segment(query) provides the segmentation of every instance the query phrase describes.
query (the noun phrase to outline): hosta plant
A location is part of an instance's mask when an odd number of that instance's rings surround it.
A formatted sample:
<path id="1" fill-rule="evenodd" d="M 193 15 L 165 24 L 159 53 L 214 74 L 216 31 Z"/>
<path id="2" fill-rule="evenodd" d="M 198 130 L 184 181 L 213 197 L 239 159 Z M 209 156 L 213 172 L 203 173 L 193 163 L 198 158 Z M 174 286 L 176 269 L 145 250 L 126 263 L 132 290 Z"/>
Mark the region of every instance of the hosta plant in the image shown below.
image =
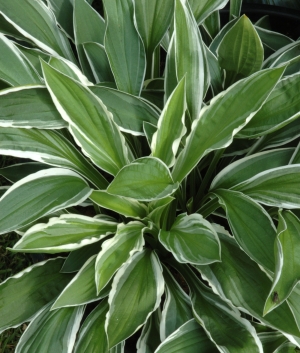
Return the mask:
<path id="1" fill-rule="evenodd" d="M 16 349 L 17 353 L 98 353 L 112 352 L 165 353 L 181 352 L 266 353 L 295 352 L 300 346 L 300 180 L 299 121 L 300 103 L 299 42 L 271 30 L 265 18 L 253 24 L 245 15 L 240 16 L 241 1 L 230 1 L 230 20 L 221 29 L 219 11 L 229 0 L 103 0 L 95 4 L 84 0 L 0 0 L 0 154 L 14 157 L 15 163 L 1 170 L 9 185 L 1 188 L 0 211 L 0 233 L 17 232 L 21 237 L 10 251 L 43 254 L 44 260 L 9 278 L 0 285 L 0 332 L 27 322 L 27 327 Z"/>

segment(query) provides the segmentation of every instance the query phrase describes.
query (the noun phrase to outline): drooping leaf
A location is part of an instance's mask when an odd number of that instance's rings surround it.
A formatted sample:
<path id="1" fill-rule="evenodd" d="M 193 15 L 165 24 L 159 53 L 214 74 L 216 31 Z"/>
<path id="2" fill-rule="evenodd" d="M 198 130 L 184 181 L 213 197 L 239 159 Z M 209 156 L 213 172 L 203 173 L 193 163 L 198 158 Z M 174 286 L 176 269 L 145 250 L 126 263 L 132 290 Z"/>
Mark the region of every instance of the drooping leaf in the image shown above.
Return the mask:
<path id="1" fill-rule="evenodd" d="M 121 2 L 114 0 L 103 0 L 106 13 L 106 29 L 104 43 L 105 49 L 107 53 L 111 68 L 115 78 L 115 81 L 119 90 L 138 96 L 140 95 L 144 77 L 146 64 L 144 47 L 141 39 L 134 25 L 134 6 L 132 0 L 124 0 Z M 119 31 L 115 31 L 117 27 Z"/>
<path id="2" fill-rule="evenodd" d="M 126 197 L 130 197 L 142 201 L 150 201 L 163 198 L 172 194 L 178 187 L 178 183 L 174 183 L 169 170 L 165 164 L 158 159 L 153 157 L 144 157 L 136 160 L 122 169 L 120 171 L 110 185 L 108 186 L 107 191 L 109 194 Z"/>
<path id="3" fill-rule="evenodd" d="M 79 204 L 87 198 L 92 191 L 84 179 L 83 179 L 76 173 L 66 169 L 50 168 L 30 175 L 15 183 L 0 199 L 0 211 L 1 215 L 0 226 L 0 233 L 2 234 L 24 226 L 45 215 L 56 211 L 62 209 Z"/>
<path id="4" fill-rule="evenodd" d="M 55 258 L 31 266 L 19 273 L 9 278 L 0 284 L 0 332 L 10 327 L 15 327 L 26 321 L 30 320 L 33 316 L 47 304 L 53 301 L 70 280 L 72 276 L 67 274 L 63 274 L 59 272 L 64 259 L 60 258 Z"/>
<path id="5" fill-rule="evenodd" d="M 98 294 L 105 286 L 122 265 L 136 252 L 142 251 L 144 245 L 143 232 L 144 224 L 137 222 L 130 222 L 127 224 L 120 224 L 115 236 L 102 244 L 102 248 L 97 257 L 95 265 L 95 280 Z"/>
<path id="6" fill-rule="evenodd" d="M 200 1 L 196 0 L 189 0 L 190 5 L 193 13 L 198 24 L 199 24 L 213 12 L 217 10 L 222 9 L 227 4 L 228 0 L 204 0 Z"/>
<path id="7" fill-rule="evenodd" d="M 56 107 L 62 116 L 70 125 L 70 131 L 86 155 L 88 155 L 94 163 L 104 170 L 114 175 L 118 172 L 118 170 L 128 163 L 128 156 L 124 138 L 121 134 L 116 124 L 114 123 L 111 115 L 101 101 L 88 88 L 58 72 L 45 63 L 43 63 L 43 68 L 45 80 L 49 91 Z M 85 119 L 81 119 L 84 115 Z"/>
<path id="8" fill-rule="evenodd" d="M 176 219 L 169 231 L 161 230 L 159 235 L 159 239 L 166 249 L 170 251 L 179 263 L 208 264 L 216 261 L 220 261 L 220 247 L 218 237 L 216 233 L 208 221 L 198 214 L 193 214 L 189 215 L 185 214 L 181 214 Z"/>
<path id="9" fill-rule="evenodd" d="M 113 280 L 112 289 L 110 293 L 108 302 L 110 307 L 106 318 L 106 322 L 105 326 L 110 348 L 130 336 L 140 328 L 146 321 L 149 316 L 156 310 L 160 303 L 161 297 L 163 293 L 164 283 L 162 275 L 162 269 L 156 254 L 148 250 L 144 250 L 133 255 L 117 273 Z"/>
<path id="10" fill-rule="evenodd" d="M 84 311 L 84 307 L 80 306 L 73 308 L 65 308 L 54 311 L 49 311 L 51 304 L 45 307 L 33 320 L 26 329 L 17 345 L 15 352 L 18 353 L 41 353 L 46 351 L 49 352 L 71 352 L 74 346 L 76 336 Z"/>
<path id="11" fill-rule="evenodd" d="M 212 99 L 209 106 L 203 108 L 199 118 L 193 123 L 191 132 L 187 139 L 186 144 L 184 148 L 178 157 L 172 172 L 175 181 L 180 181 L 184 179 L 205 154 L 210 151 L 226 147 L 232 142 L 233 137 L 252 117 L 256 113 L 267 98 L 276 84 L 282 74 L 283 68 L 278 69 L 268 70 L 261 71 L 252 75 L 248 79 L 241 80 L 224 92 Z M 242 100 L 243 104 L 239 104 Z"/>
<path id="12" fill-rule="evenodd" d="M 51 218 L 47 224 L 43 223 L 38 224 L 29 229 L 18 242 L 14 245 L 13 250 L 15 251 L 39 253 L 55 253 L 73 251 L 89 244 L 97 242 L 111 234 L 116 233 L 118 223 L 99 218 L 93 218 L 85 216 L 72 214 L 61 215 L 59 218 Z"/>

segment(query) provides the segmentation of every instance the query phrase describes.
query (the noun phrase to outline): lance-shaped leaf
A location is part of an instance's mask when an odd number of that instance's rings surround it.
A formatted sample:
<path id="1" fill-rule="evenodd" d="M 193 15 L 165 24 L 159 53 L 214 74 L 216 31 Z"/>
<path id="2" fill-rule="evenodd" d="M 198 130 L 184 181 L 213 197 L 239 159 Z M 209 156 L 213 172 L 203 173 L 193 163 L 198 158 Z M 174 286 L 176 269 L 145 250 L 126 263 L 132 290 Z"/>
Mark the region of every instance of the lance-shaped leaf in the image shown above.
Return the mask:
<path id="1" fill-rule="evenodd" d="M 45 215 L 56 211 L 62 209 L 79 204 L 85 200 L 89 196 L 92 191 L 84 179 L 74 172 L 65 169 L 51 168 L 30 175 L 15 183 L 0 199 L 0 211 L 1 215 L 0 226 L 0 235 L 24 226 Z"/>
<path id="2" fill-rule="evenodd" d="M 105 327 L 110 348 L 130 336 L 140 328 L 146 321 L 149 316 L 158 308 L 164 288 L 164 283 L 161 266 L 156 254 L 148 250 L 144 250 L 135 254 L 123 265 L 114 278 L 111 291 L 108 300 L 110 308 L 107 314 Z"/>
<path id="3" fill-rule="evenodd" d="M 8 83 L 9 85 L 16 86 L 32 84 L 40 84 L 41 81 L 37 74 L 29 64 L 26 59 L 26 58 L 14 44 L 2 34 L 0 32 L 0 50 L 1 54 L 0 59 L 0 79 Z M 1 9 L 1 2 L 0 7 Z"/>
<path id="4" fill-rule="evenodd" d="M 205 46 L 206 54 L 208 65 L 210 75 L 211 85 L 214 95 L 216 95 L 222 91 L 223 89 L 223 77 L 224 73 L 218 62 L 218 60 L 216 56 L 211 52 L 209 48 Z"/>
<path id="5" fill-rule="evenodd" d="M 272 286 L 264 308 L 264 315 L 274 309 L 288 298 L 291 292 L 300 279 L 300 220 L 290 211 L 279 212 L 278 235 L 275 244 L 275 258 L 276 264 L 274 277 Z"/>
<path id="6" fill-rule="evenodd" d="M 29 39 L 42 49 L 55 56 L 59 55 L 68 59 L 74 62 L 76 61 L 73 54 L 67 38 L 58 28 L 55 17 L 43 1 L 27 0 L 20 2 L 1 0 L 0 3 L 0 12 L 8 22 L 12 24 L 22 35 Z"/>
<path id="7" fill-rule="evenodd" d="M 119 213 L 128 217 L 138 218 L 142 218 L 146 217 L 147 211 L 146 206 L 136 200 L 131 198 L 127 198 L 110 194 L 103 190 L 96 190 L 98 191 L 93 191 L 91 195 L 90 194 L 90 199 L 97 204 L 102 207 L 113 211 Z"/>
<path id="8" fill-rule="evenodd" d="M 32 174 L 41 170 L 50 168 L 50 166 L 44 165 L 46 164 L 31 162 L 27 162 L 29 163 L 23 163 L 11 165 L 3 168 L 0 168 L 0 175 L 1 175 L 8 180 L 13 183 L 14 183 L 31 174 Z"/>
<path id="9" fill-rule="evenodd" d="M 166 267 L 163 268 L 164 271 L 163 274 L 165 282 L 165 296 L 166 296 L 162 312 L 162 315 L 160 325 L 160 337 L 162 342 L 181 326 L 189 320 L 193 318 L 192 309 L 190 299 Z"/>
<path id="10" fill-rule="evenodd" d="M 205 154 L 211 151 L 229 146 L 232 141 L 234 135 L 246 125 L 260 108 L 269 95 L 283 73 L 284 68 L 275 69 L 261 71 L 252 75 L 248 79 L 241 80 L 234 85 L 211 100 L 210 105 L 202 109 L 200 118 L 195 121 L 192 126 L 192 130 L 186 141 L 186 145 L 180 154 L 174 166 L 173 175 L 175 181 L 180 181 L 184 179 Z"/>
<path id="11" fill-rule="evenodd" d="M 234 18 L 235 17 L 240 17 L 241 6 L 242 4 L 242 0 L 233 0 L 231 1 L 230 2 L 230 19 Z"/>
<path id="12" fill-rule="evenodd" d="M 227 33 L 234 25 L 238 20 L 238 18 L 235 18 L 229 22 L 224 26 L 213 40 L 210 45 L 209 48 L 212 53 L 216 56 L 217 56 L 217 50 L 222 40 Z"/>
<path id="13" fill-rule="evenodd" d="M 96 83 L 101 82 L 114 82 L 114 78 L 113 76 L 105 49 L 103 45 L 95 42 L 86 42 L 82 44 L 85 54 L 95 79 Z"/>
<path id="14" fill-rule="evenodd" d="M 176 61 L 174 36 L 174 32 L 173 34 L 170 41 L 169 47 L 167 48 L 167 52 L 165 70 L 164 90 L 165 92 L 165 102 L 170 97 L 173 91 L 176 87 L 178 83 L 176 72 Z"/>
<path id="15" fill-rule="evenodd" d="M 104 43 L 105 48 L 116 83 L 119 90 L 135 95 L 139 96 L 140 94 L 144 78 L 146 64 L 144 47 L 141 39 L 134 25 L 134 6 L 132 0 L 123 0 L 122 2 L 115 0 L 104 0 L 103 3 L 105 7 L 106 17 L 106 29 Z"/>
<path id="16" fill-rule="evenodd" d="M 67 252 L 75 250 L 92 243 L 94 243 L 116 232 L 118 223 L 99 218 L 93 218 L 85 216 L 72 214 L 65 214 L 57 218 L 51 218 L 47 224 L 43 223 L 35 225 L 28 230 L 18 242 L 14 245 L 13 250 L 16 251 L 38 253 L 52 253 Z"/>
<path id="17" fill-rule="evenodd" d="M 203 97 L 205 93 L 205 84 L 208 74 L 205 51 L 197 24 L 189 6 L 187 0 L 176 0 L 175 5 L 174 39 L 175 53 L 175 60 L 177 80 L 179 81 L 184 77 L 186 77 L 186 92 L 187 106 L 193 121 L 198 118 L 201 109 Z"/>
<path id="18" fill-rule="evenodd" d="M 26 321 L 28 321 L 47 304 L 55 299 L 70 280 L 72 276 L 68 274 L 63 274 L 59 272 L 64 260 L 62 257 L 45 261 L 31 266 L 19 273 L 9 278 L 0 284 L 0 296 L 1 300 L 0 309 L 0 332 L 10 327 L 15 327 Z"/>
<path id="19" fill-rule="evenodd" d="M 149 318 L 146 323 L 143 327 L 141 334 L 138 340 L 136 345 L 137 349 L 137 353 L 145 353 L 149 351 L 154 352 L 161 342 L 159 335 L 159 330 L 160 312 L 160 308 L 158 308 Z"/>
<path id="20" fill-rule="evenodd" d="M 161 230 L 159 235 L 159 239 L 166 249 L 171 252 L 179 263 L 208 264 L 216 261 L 220 261 L 220 246 L 217 234 L 209 222 L 204 219 L 200 214 L 193 214 L 189 215 L 185 214 L 181 214 L 176 219 L 169 231 Z"/>
<path id="21" fill-rule="evenodd" d="M 293 353 L 298 351 L 300 350 L 296 348 L 299 346 L 289 342 L 284 342 L 286 343 L 282 343 L 274 352 L 275 353 Z"/>
<path id="22" fill-rule="evenodd" d="M 74 0 L 74 12 L 73 16 L 74 20 L 74 28 L 75 42 L 81 66 L 85 75 L 91 80 L 93 79 L 93 75 L 92 70 L 90 66 L 83 47 L 83 43 L 88 42 L 95 42 L 100 44 L 104 44 L 105 24 L 104 20 L 97 11 L 92 8 L 85 0 Z"/>
<path id="23" fill-rule="evenodd" d="M 294 288 L 287 299 L 287 301 L 288 305 L 292 312 L 294 316 L 299 329 L 300 329 L 300 310 L 299 306 L 300 286 L 299 281 L 298 283 Z"/>
<path id="24" fill-rule="evenodd" d="M 272 169 L 262 172 L 251 178 L 239 184 L 232 189 L 243 192 L 260 203 L 271 206 L 286 208 L 288 209 L 299 208 L 300 202 L 300 165 L 290 165 Z"/>
<path id="25" fill-rule="evenodd" d="M 94 281 L 95 269 L 95 265 L 96 255 L 89 258 L 76 275 L 64 289 L 58 297 L 52 306 L 50 310 L 55 310 L 59 308 L 65 307 L 69 307 L 81 305 L 93 302 L 101 299 L 107 296 L 110 290 L 110 286 L 104 288 L 101 292 L 97 294 L 95 280 Z"/>
<path id="26" fill-rule="evenodd" d="M 265 60 L 263 64 L 263 68 L 271 67 L 283 54 L 286 58 L 290 58 L 290 59 L 298 55 L 297 52 L 299 51 L 300 43 L 299 41 L 295 41 L 279 49 Z"/>
<path id="27" fill-rule="evenodd" d="M 213 353 L 220 352 L 208 336 L 195 319 L 191 319 L 178 328 L 176 331 L 160 344 L 160 346 L 156 349 L 154 353 L 173 353 L 177 352 L 194 353 Z"/>
<path id="28" fill-rule="evenodd" d="M 64 308 L 53 312 L 49 311 L 51 304 L 45 307 L 34 319 L 29 325 L 19 341 L 15 351 L 17 353 L 37 353 L 43 350 L 49 352 L 62 352 L 71 353 L 75 344 L 76 334 L 79 328 L 84 311 L 84 307 L 80 306 L 73 308 Z"/>
<path id="29" fill-rule="evenodd" d="M 259 21 L 255 23 L 255 28 L 263 44 L 267 47 L 272 49 L 272 50 L 276 51 L 281 48 L 294 42 L 292 39 L 280 33 L 272 31 L 266 28 L 262 28 L 259 22 Z"/>
<path id="30" fill-rule="evenodd" d="M 153 107 L 140 98 L 117 90 L 105 87 L 95 86 L 90 88 L 95 95 L 99 97 L 113 115 L 114 120 L 121 130 L 136 135 L 143 135 L 143 123 L 146 122 L 156 125 L 159 118 L 159 115 Z M 115 104 L 117 100 L 118 104 Z"/>
<path id="31" fill-rule="evenodd" d="M 92 164 L 88 162 L 74 146 L 62 135 L 57 132 L 49 130 L 26 129 L 10 128 L 0 128 L 0 153 L 3 155 L 8 155 L 23 158 L 27 158 L 54 166 L 71 169 L 79 173 L 90 180 L 95 185 L 100 188 L 105 188 L 108 183 L 104 177 L 98 172 Z"/>
<path id="32" fill-rule="evenodd" d="M 288 124 L 300 116 L 300 99 L 298 94 L 300 87 L 300 74 L 295 74 L 295 75 L 287 77 L 280 81 L 263 106 L 252 119 L 238 135 L 240 137 L 259 137 L 273 132 Z"/>
<path id="33" fill-rule="evenodd" d="M 62 28 L 65 32 L 70 38 L 73 38 L 74 34 L 73 23 L 73 5 L 72 1 L 68 0 L 48 0 L 48 2 L 47 3 L 49 7 L 53 12 L 57 21 Z"/>
<path id="34" fill-rule="evenodd" d="M 276 230 L 271 218 L 264 208 L 247 196 L 231 190 L 218 189 L 214 192 L 218 197 L 220 203 L 226 212 L 227 218 L 233 235 L 240 246 L 250 257 L 269 271 L 274 272 L 274 253 L 273 248 L 276 235 Z"/>
<path id="35" fill-rule="evenodd" d="M 253 327 L 248 321 L 240 316 L 240 312 L 230 304 L 219 296 L 214 293 L 210 288 L 205 286 L 187 266 L 181 266 L 178 269 L 187 281 L 191 291 L 191 298 L 194 316 L 197 321 L 203 328 L 212 341 L 222 353 L 232 353 L 249 352 L 263 353 L 262 345 Z"/>
<path id="36" fill-rule="evenodd" d="M 102 248 L 96 259 L 95 268 L 95 280 L 97 288 L 97 294 L 106 286 L 109 281 L 122 265 L 136 252 L 142 251 L 144 244 L 143 232 L 144 224 L 139 222 L 130 222 L 127 224 L 119 224 L 116 235 L 102 244 Z"/>
<path id="37" fill-rule="evenodd" d="M 121 134 L 111 115 L 101 101 L 90 90 L 79 83 L 60 73 L 43 62 L 43 68 L 45 80 L 49 91 L 56 107 L 62 116 L 70 125 L 70 131 L 86 155 L 98 166 L 104 170 L 114 175 L 118 172 L 118 170 L 128 163 L 127 149 L 124 138 Z"/>
<path id="38" fill-rule="evenodd" d="M 148 221 L 149 219 L 152 224 L 158 225 L 157 226 L 159 230 L 162 226 L 164 219 L 165 211 L 166 213 L 170 204 L 175 198 L 171 196 L 168 196 L 168 197 L 158 200 L 149 203 L 148 206 L 148 214 L 146 218 Z"/>
<path id="39" fill-rule="evenodd" d="M 135 19 L 136 23 L 139 34 L 142 38 L 146 53 L 148 58 L 153 55 L 154 50 L 158 45 L 162 39 L 167 30 L 170 25 L 171 20 L 174 12 L 174 0 L 167 0 L 163 1 L 157 0 L 134 0 Z"/>
<path id="40" fill-rule="evenodd" d="M 47 90 L 42 86 L 23 86 L 0 91 L 0 126 L 3 127 L 38 128 L 43 129 L 59 129 L 67 126 L 67 124 L 61 117 L 55 107 Z"/>
<path id="41" fill-rule="evenodd" d="M 226 70 L 226 86 L 227 86 L 240 79 L 248 76 L 260 70 L 263 61 L 264 51 L 261 41 L 254 27 L 249 19 L 244 14 L 226 34 L 222 40 L 218 48 L 218 59 L 221 67 Z"/>
<path id="42" fill-rule="evenodd" d="M 190 5 L 197 22 L 199 24 L 204 21 L 204 19 L 208 17 L 211 13 L 215 11 L 223 8 L 228 2 L 228 0 L 204 0 L 200 1 L 196 0 L 189 0 Z"/>
<path id="43" fill-rule="evenodd" d="M 218 235 L 221 242 L 221 254 L 222 262 L 213 264 L 206 266 L 197 266 L 197 268 L 204 278 L 209 282 L 213 289 L 220 297 L 227 301 L 229 300 L 234 306 L 239 308 L 244 312 L 256 318 L 265 325 L 278 330 L 291 339 L 292 335 L 300 337 L 299 331 L 293 315 L 286 302 L 267 315 L 263 317 L 263 310 L 266 299 L 270 290 L 271 282 L 265 272 L 261 271 L 256 262 L 252 260 L 239 248 L 234 239 L 227 235 L 220 234 L 218 229 Z"/>
<path id="44" fill-rule="evenodd" d="M 228 189 L 250 178 L 263 171 L 283 166 L 288 164 L 293 154 L 294 150 L 293 148 L 287 148 L 285 149 L 280 149 L 262 152 L 249 156 L 243 158 L 230 164 L 221 171 L 214 179 L 211 185 L 210 190 L 214 190 L 220 188 L 224 189 Z"/>
<path id="45" fill-rule="evenodd" d="M 153 157 L 144 157 L 136 160 L 127 166 L 123 167 L 107 189 L 107 192 L 114 195 L 129 197 L 142 201 L 150 201 L 163 198 L 172 194 L 178 187 L 178 183 L 174 183 L 169 170 L 165 164 L 158 159 Z"/>
<path id="46" fill-rule="evenodd" d="M 151 144 L 152 155 L 160 159 L 170 168 L 175 163 L 175 157 L 177 153 L 181 139 L 186 134 L 185 121 L 186 100 L 185 97 L 185 77 L 179 83 L 166 103 L 157 124 L 157 132 L 154 133 Z"/>

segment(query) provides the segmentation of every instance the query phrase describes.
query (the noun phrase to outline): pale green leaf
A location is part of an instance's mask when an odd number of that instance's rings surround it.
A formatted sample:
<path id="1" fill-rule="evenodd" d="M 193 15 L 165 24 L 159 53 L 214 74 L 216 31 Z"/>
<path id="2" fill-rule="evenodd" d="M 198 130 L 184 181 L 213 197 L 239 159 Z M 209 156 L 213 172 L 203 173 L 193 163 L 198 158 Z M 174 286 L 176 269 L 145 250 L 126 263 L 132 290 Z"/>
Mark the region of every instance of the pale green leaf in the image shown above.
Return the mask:
<path id="1" fill-rule="evenodd" d="M 16 348 L 15 353 L 39 353 L 46 352 L 50 353 L 59 352 L 63 352 L 70 353 L 74 347 L 76 335 L 80 325 L 80 322 L 84 313 L 84 306 L 79 306 L 75 308 L 64 308 L 53 312 L 49 311 L 51 305 L 47 305 L 34 319 L 29 325 L 21 337 Z"/>
<path id="2" fill-rule="evenodd" d="M 107 191 L 109 194 L 126 197 L 130 197 L 142 201 L 150 201 L 163 198 L 172 194 L 178 187 L 178 183 L 174 183 L 169 170 L 165 164 L 158 159 L 153 157 L 143 157 L 145 158 L 140 158 L 134 161 L 130 164 L 122 168 L 110 185 L 108 186 Z"/>
<path id="3" fill-rule="evenodd" d="M 30 175 L 17 182 L 12 186 L 8 190 L 0 199 L 0 211 L 1 215 L 0 226 L 0 233 L 3 234 L 12 230 L 22 227 L 43 216 L 62 209 L 79 204 L 85 200 L 89 196 L 92 191 L 86 182 L 76 173 L 66 169 L 50 168 Z"/>
<path id="4" fill-rule="evenodd" d="M 118 270 L 135 252 L 139 252 L 143 250 L 144 243 L 143 234 L 144 224 L 139 222 L 130 222 L 128 223 L 119 225 L 115 236 L 102 244 L 102 248 L 97 257 L 95 265 L 95 280 L 98 294 L 106 285 L 109 281 Z"/>
<path id="5" fill-rule="evenodd" d="M 119 90 L 138 96 L 140 95 L 141 90 L 144 78 L 146 63 L 144 46 L 134 24 L 134 3 L 130 0 L 122 0 L 121 2 L 116 0 L 103 0 L 106 14 L 106 29 L 104 43 L 105 48 L 116 83 Z"/>
<path id="6" fill-rule="evenodd" d="M 112 116 L 99 98 L 98 98 L 86 87 L 66 76 L 60 73 L 43 62 L 43 70 L 47 86 L 56 107 L 62 116 L 70 125 L 70 131 L 86 155 L 97 165 L 104 170 L 114 175 L 118 172 L 118 170 L 128 163 L 127 149 L 124 138 L 121 134 L 117 126 L 113 121 Z"/>
<path id="7" fill-rule="evenodd" d="M 149 316 L 158 308 L 164 288 L 164 281 L 162 275 L 162 269 L 156 254 L 148 250 L 144 250 L 135 254 L 123 265 L 114 278 L 111 291 L 109 295 L 109 311 L 106 318 L 106 322 L 105 326 L 110 348 L 130 336 L 140 328 L 146 321 Z"/>
<path id="8" fill-rule="evenodd" d="M 228 0 L 200 0 L 202 1 L 196 0 L 188 0 L 190 4 L 192 10 L 198 24 L 199 24 L 204 21 L 204 19 L 208 17 L 214 11 L 222 9 L 228 2 Z"/>
<path id="9" fill-rule="evenodd" d="M 165 97 L 165 101 L 167 101 L 176 87 L 178 83 L 176 71 L 175 45 L 174 34 L 173 34 L 170 41 L 169 47 L 167 48 L 167 52 L 165 68 L 165 76 L 164 85 Z"/>
<path id="10" fill-rule="evenodd" d="M 210 151 L 223 148 L 229 146 L 235 134 L 250 121 L 254 114 L 258 111 L 273 89 L 283 72 L 283 68 L 260 71 L 252 75 L 248 78 L 241 80 L 227 90 L 212 99 L 209 106 L 203 108 L 199 118 L 193 123 L 191 132 L 186 141 L 186 145 L 177 159 L 172 173 L 175 181 L 181 181 L 195 167 L 202 157 Z"/>
<path id="11" fill-rule="evenodd" d="M 28 321 L 47 304 L 55 299 L 73 276 L 67 274 L 63 274 L 59 272 L 64 260 L 62 257 L 45 261 L 31 266 L 6 280 L 0 284 L 0 332 L 10 327 L 15 327 L 26 321 Z"/>

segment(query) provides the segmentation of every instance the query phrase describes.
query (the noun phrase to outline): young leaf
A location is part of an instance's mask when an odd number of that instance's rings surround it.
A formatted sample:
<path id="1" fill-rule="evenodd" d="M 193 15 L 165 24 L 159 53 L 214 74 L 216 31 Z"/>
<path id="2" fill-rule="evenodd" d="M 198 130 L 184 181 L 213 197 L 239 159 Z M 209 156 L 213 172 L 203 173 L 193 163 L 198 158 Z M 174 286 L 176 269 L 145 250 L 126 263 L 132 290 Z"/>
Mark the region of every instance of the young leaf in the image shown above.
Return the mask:
<path id="1" fill-rule="evenodd" d="M 173 34 L 170 41 L 169 47 L 167 48 L 167 52 L 165 68 L 165 78 L 164 83 L 165 99 L 164 97 L 165 102 L 167 101 L 176 87 L 178 83 L 176 71 L 176 62 L 175 47 L 175 43 L 174 34 Z"/>
<path id="2" fill-rule="evenodd" d="M 34 226 L 29 229 L 18 242 L 14 245 L 13 250 L 16 251 L 39 253 L 52 253 L 67 252 L 75 250 L 92 243 L 95 243 L 111 234 L 115 233 L 117 229 L 117 223 L 115 222 L 79 215 L 66 214 L 56 218 L 50 218 L 48 224 L 41 223 Z"/>
<path id="3" fill-rule="evenodd" d="M 84 307 L 80 306 L 73 308 L 64 308 L 53 312 L 49 311 L 51 305 L 47 305 L 34 319 L 28 326 L 17 345 L 15 352 L 18 353 L 38 353 L 44 350 L 48 352 L 62 352 L 71 353 L 75 343 L 76 334 L 79 328 L 84 311 Z"/>
<path id="4" fill-rule="evenodd" d="M 107 192 L 113 195 L 115 195 L 133 198 L 140 201 L 150 201 L 163 198 L 172 194 L 178 187 L 178 183 L 174 183 L 168 168 L 165 164 L 158 159 L 153 157 L 145 157 L 136 160 L 122 169 L 120 171 L 112 182 L 107 188 Z"/>
<path id="5" fill-rule="evenodd" d="M 222 9 L 228 2 L 228 0 L 204 0 L 200 1 L 196 0 L 189 0 L 190 5 L 193 13 L 198 24 L 202 23 L 204 20 L 206 18 L 213 12 L 217 10 Z"/>
<path id="6" fill-rule="evenodd" d="M 158 308 L 148 319 L 142 330 L 141 334 L 137 342 L 137 353 L 145 353 L 150 352 L 148 351 L 154 352 L 161 342 L 159 335 L 159 330 L 160 312 L 160 308 Z"/>
<path id="7" fill-rule="evenodd" d="M 279 212 L 279 218 L 278 233 L 275 245 L 275 258 L 276 264 L 274 277 L 272 286 L 264 308 L 264 316 L 286 300 L 296 285 L 300 280 L 300 220 L 290 211 L 285 211 L 283 212 Z"/>
<path id="8" fill-rule="evenodd" d="M 240 16 L 241 7 L 242 3 L 242 0 L 231 0 L 230 3 L 230 19 L 234 18 L 235 17 L 239 18 Z"/>
<path id="9" fill-rule="evenodd" d="M 144 245 L 143 230 L 145 226 L 139 222 L 131 222 L 119 225 L 116 235 L 102 244 L 102 248 L 97 257 L 95 265 L 95 280 L 98 294 L 105 286 L 122 265 L 136 252 L 142 251 Z"/>
<path id="10" fill-rule="evenodd" d="M 182 181 L 198 163 L 202 157 L 210 151 L 226 147 L 231 143 L 234 135 L 246 125 L 260 108 L 271 92 L 280 78 L 283 72 L 284 68 L 274 69 L 261 71 L 252 75 L 248 79 L 241 80 L 224 92 L 212 99 L 209 106 L 202 109 L 200 118 L 194 121 L 191 132 L 187 139 L 186 144 L 179 156 L 174 166 L 172 174 L 175 181 Z M 243 104 L 239 103 L 243 100 Z"/>
<path id="11" fill-rule="evenodd" d="M 54 69 L 46 63 L 42 63 L 46 84 L 56 107 L 62 116 L 70 125 L 70 131 L 86 155 L 98 166 L 109 173 L 115 175 L 119 169 L 128 163 L 128 153 L 124 138 L 121 134 L 117 126 L 113 121 L 112 116 L 108 111 L 100 99 L 95 96 L 89 89 Z"/>
<path id="12" fill-rule="evenodd" d="M 29 320 L 48 303 L 53 301 L 70 280 L 72 276 L 68 274 L 63 274 L 59 272 L 64 260 L 63 258 L 52 259 L 30 266 L 23 271 L 9 278 L 0 284 L 0 295 L 1 299 L 0 310 L 0 332 L 10 327 L 16 327 L 22 323 Z"/>
<path id="13" fill-rule="evenodd" d="M 178 262 L 183 263 L 189 263 L 202 265 L 211 263 L 216 261 L 220 261 L 220 246 L 217 234 L 209 222 L 204 219 L 201 215 L 197 214 L 188 215 L 186 214 L 182 214 L 177 217 L 170 230 L 171 231 L 161 230 L 159 235 L 159 239 L 166 249 L 172 253 Z"/>
<path id="14" fill-rule="evenodd" d="M 110 308 L 107 314 L 105 326 L 109 343 L 109 347 L 112 347 L 133 334 L 145 323 L 147 319 L 159 306 L 164 287 L 164 281 L 162 275 L 162 269 L 156 254 L 148 250 L 144 250 L 133 255 L 117 273 L 113 281 L 112 288 L 109 297 L 109 304 Z"/>
<path id="15" fill-rule="evenodd" d="M 106 23 L 107 21 L 104 43 L 105 49 L 107 53 L 111 68 L 115 78 L 115 81 L 119 90 L 138 96 L 140 95 L 141 90 L 144 78 L 146 64 L 144 47 L 141 39 L 134 25 L 133 16 L 134 18 L 134 6 L 132 0 L 123 0 L 122 2 L 115 0 L 103 0 L 106 13 Z M 117 27 L 119 31 L 115 31 Z"/>
<path id="16" fill-rule="evenodd" d="M 186 134 L 185 121 L 186 100 L 185 95 L 185 77 L 179 83 L 166 103 L 157 124 L 157 132 L 154 133 L 151 144 L 152 156 L 159 158 L 169 167 L 173 166 L 181 139 Z"/>

